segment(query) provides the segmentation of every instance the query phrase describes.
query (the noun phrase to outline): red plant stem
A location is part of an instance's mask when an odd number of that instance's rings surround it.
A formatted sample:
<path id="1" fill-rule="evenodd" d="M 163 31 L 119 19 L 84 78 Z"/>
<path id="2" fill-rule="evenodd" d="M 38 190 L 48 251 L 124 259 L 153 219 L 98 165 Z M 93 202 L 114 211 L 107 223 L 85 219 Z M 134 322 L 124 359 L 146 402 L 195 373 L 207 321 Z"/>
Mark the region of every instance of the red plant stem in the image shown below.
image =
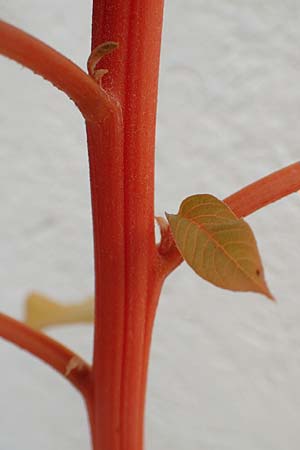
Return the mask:
<path id="1" fill-rule="evenodd" d="M 5 339 L 15 344 L 45 362 L 58 372 L 79 390 L 87 401 L 91 394 L 90 387 L 91 367 L 80 358 L 76 354 L 53 339 L 4 314 L 0 312 L 0 336 Z M 73 366 L 71 361 L 78 361 L 80 364 L 72 369 Z"/>
<path id="2" fill-rule="evenodd" d="M 262 208 L 290 194 L 300 190 L 300 163 L 297 162 L 270 174 L 245 187 L 237 192 L 223 200 L 238 217 L 245 217 Z M 173 271 L 183 260 L 182 256 L 177 249 L 174 241 L 166 254 L 161 255 L 162 270 L 167 275 Z"/>
<path id="3" fill-rule="evenodd" d="M 123 350 L 123 328 L 118 325 L 124 321 L 124 288 L 125 284 L 124 275 L 125 260 L 124 239 L 123 164 L 123 138 L 121 118 L 117 128 L 112 121 L 106 125 L 113 125 L 100 127 L 89 125 L 87 131 L 89 152 L 94 234 L 96 287 L 96 299 L 99 294 L 105 301 L 96 303 L 97 326 L 95 326 L 95 342 L 101 342 L 101 348 L 97 347 L 97 358 L 94 357 L 93 369 L 94 387 L 94 399 L 101 398 L 98 409 L 93 408 L 93 434 L 94 448 L 97 448 L 95 442 L 98 429 L 97 419 L 103 408 L 102 423 L 106 424 L 107 433 L 112 426 L 114 436 L 116 432 L 115 429 L 118 417 L 120 397 L 121 371 L 122 362 L 120 358 Z M 110 406 L 109 413 L 105 407 L 108 402 Z M 101 379 L 96 377 L 101 369 Z"/>
<path id="4" fill-rule="evenodd" d="M 97 132 L 88 125 L 88 132 L 94 224 L 96 281 L 95 337 L 94 346 L 95 408 L 95 450 L 141 450 L 143 445 L 144 395 L 146 383 L 144 369 L 151 338 L 146 330 L 150 305 L 155 304 L 157 295 L 155 270 L 156 252 L 154 233 L 154 151 L 157 87 L 163 5 L 161 0 L 94 0 L 92 48 L 106 41 L 119 42 L 119 49 L 106 57 L 102 66 L 110 72 L 103 78 L 103 86 L 120 104 L 123 115 L 123 125 L 120 131 L 124 140 L 121 148 L 116 149 L 108 143 L 106 151 L 102 151 L 98 141 Z M 119 174 L 110 185 L 101 180 L 112 175 L 108 167 L 113 167 Z M 111 226 L 118 227 L 115 239 L 111 234 Z"/>
<path id="5" fill-rule="evenodd" d="M 11 25 L 0 20 L 0 54 L 14 60 L 27 67 L 44 78 L 48 80 L 55 86 L 66 93 L 75 103 L 87 121 L 100 122 L 115 112 L 116 106 L 96 82 L 74 63 L 53 49 L 42 42 L 19 29 Z"/>

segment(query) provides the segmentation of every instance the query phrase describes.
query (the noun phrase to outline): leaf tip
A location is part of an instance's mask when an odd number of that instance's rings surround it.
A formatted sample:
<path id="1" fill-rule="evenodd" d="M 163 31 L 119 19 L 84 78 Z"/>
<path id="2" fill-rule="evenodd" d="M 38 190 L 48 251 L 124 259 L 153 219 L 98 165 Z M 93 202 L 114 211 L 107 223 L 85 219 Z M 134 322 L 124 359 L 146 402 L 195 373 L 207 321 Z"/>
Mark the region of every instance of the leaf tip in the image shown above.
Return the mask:
<path id="1" fill-rule="evenodd" d="M 87 64 L 88 72 L 91 77 L 101 84 L 101 80 L 102 76 L 109 72 L 105 69 L 100 69 L 96 70 L 96 66 L 103 57 L 112 52 L 119 47 L 119 42 L 109 41 L 101 44 L 96 47 L 91 53 L 88 59 Z"/>
<path id="2" fill-rule="evenodd" d="M 261 291 L 261 295 L 262 294 L 270 300 L 275 303 L 276 301 L 275 297 L 273 295 L 269 289 L 265 281 L 264 282 L 263 290 Z"/>
<path id="3" fill-rule="evenodd" d="M 276 299 L 270 291 L 268 291 L 268 294 L 267 292 L 266 297 L 270 300 L 275 303 L 277 303 Z"/>

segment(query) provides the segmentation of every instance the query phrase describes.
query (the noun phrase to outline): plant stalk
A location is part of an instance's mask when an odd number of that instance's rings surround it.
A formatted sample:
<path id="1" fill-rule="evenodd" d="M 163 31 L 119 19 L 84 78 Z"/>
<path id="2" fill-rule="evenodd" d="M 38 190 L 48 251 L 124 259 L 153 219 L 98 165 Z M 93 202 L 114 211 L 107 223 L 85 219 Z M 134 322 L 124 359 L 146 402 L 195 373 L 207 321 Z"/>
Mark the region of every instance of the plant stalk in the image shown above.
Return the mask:
<path id="1" fill-rule="evenodd" d="M 157 256 L 154 234 L 154 155 L 157 89 L 163 6 L 162 0 L 109 0 L 94 0 L 93 12 L 92 49 L 105 41 L 119 42 L 119 49 L 104 58 L 103 68 L 108 70 L 101 84 L 106 91 L 120 106 L 120 118 L 115 141 L 111 139 L 111 130 L 106 130 L 103 123 L 100 128 L 87 123 L 95 244 L 95 332 L 93 370 L 94 384 L 94 450 L 143 450 L 144 409 L 147 369 L 153 319 L 161 284 L 156 274 Z"/>

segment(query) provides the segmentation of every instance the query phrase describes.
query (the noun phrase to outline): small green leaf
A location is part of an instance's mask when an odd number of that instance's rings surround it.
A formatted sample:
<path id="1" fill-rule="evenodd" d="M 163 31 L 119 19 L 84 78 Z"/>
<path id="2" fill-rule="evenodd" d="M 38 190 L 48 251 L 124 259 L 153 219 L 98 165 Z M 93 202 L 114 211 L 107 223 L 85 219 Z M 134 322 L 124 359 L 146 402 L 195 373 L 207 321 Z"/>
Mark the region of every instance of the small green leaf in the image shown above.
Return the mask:
<path id="1" fill-rule="evenodd" d="M 251 291 L 263 294 L 269 298 L 273 298 L 265 282 L 263 268 L 254 235 L 250 227 L 244 220 L 237 217 L 226 204 L 211 195 L 201 194 L 186 198 L 182 203 L 177 215 L 166 214 L 176 245 L 182 256 L 198 275 L 217 286 L 234 291 Z"/>

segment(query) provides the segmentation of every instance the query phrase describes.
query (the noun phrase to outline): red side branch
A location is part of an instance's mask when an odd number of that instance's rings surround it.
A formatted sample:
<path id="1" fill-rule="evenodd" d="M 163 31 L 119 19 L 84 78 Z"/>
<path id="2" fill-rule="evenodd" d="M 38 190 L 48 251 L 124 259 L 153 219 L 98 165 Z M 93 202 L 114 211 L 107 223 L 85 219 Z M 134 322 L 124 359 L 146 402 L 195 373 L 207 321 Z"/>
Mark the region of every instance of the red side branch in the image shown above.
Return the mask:
<path id="1" fill-rule="evenodd" d="M 50 82 L 60 90 L 64 91 L 77 106 L 86 120 L 94 122 L 101 121 L 115 111 L 115 105 L 93 79 L 74 63 L 44 43 L 19 29 L 0 20 L 0 53 L 30 69 Z"/>
<path id="2" fill-rule="evenodd" d="M 73 352 L 56 341 L 41 333 L 32 329 L 26 325 L 0 312 L 0 336 L 10 342 L 29 352 L 49 365 L 58 372 L 79 390 L 87 401 L 90 395 L 90 375 L 91 371 L 90 366 Z"/>
<path id="3" fill-rule="evenodd" d="M 245 187 L 239 191 L 228 197 L 224 201 L 234 212 L 239 217 L 244 217 L 286 196 L 299 190 L 300 188 L 300 163 L 296 162 L 265 177 Z"/>
<path id="4" fill-rule="evenodd" d="M 290 194 L 300 190 L 300 163 L 296 162 L 267 176 L 260 179 L 223 200 L 233 211 L 239 217 L 244 217 Z M 165 254 L 162 250 L 165 246 L 161 243 L 158 249 L 161 254 L 161 269 L 165 276 L 171 273 L 183 260 L 173 240 L 172 246 L 168 242 L 168 250 Z M 170 239 L 170 233 L 166 236 Z"/>

